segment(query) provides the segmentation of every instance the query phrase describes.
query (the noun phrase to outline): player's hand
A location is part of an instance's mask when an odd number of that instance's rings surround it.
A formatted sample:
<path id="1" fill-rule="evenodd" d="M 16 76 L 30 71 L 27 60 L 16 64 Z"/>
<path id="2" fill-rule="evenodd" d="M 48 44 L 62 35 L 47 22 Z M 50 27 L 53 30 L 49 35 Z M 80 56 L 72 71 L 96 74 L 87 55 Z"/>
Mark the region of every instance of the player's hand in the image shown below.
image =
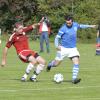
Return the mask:
<path id="1" fill-rule="evenodd" d="M 43 16 L 42 19 L 41 18 L 40 23 L 43 22 L 44 18 Z"/>
<path id="2" fill-rule="evenodd" d="M 42 17 L 42 20 L 44 20 L 44 17 Z"/>
<path id="3" fill-rule="evenodd" d="M 98 26 L 96 25 L 91 25 L 92 28 L 96 28 Z"/>

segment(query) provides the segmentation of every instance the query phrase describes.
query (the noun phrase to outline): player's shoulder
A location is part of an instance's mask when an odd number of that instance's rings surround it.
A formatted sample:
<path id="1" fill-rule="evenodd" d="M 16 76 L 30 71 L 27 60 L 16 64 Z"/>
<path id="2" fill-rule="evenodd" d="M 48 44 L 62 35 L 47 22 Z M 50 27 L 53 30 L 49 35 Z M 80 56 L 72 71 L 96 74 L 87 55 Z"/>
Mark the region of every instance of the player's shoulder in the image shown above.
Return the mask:
<path id="1" fill-rule="evenodd" d="M 66 23 L 64 23 L 63 25 L 62 23 L 61 29 L 66 28 Z"/>
<path id="2" fill-rule="evenodd" d="M 79 27 L 79 23 L 77 22 L 73 22 L 73 27 Z"/>
<path id="3" fill-rule="evenodd" d="M 74 25 L 78 25 L 78 22 L 73 22 Z"/>

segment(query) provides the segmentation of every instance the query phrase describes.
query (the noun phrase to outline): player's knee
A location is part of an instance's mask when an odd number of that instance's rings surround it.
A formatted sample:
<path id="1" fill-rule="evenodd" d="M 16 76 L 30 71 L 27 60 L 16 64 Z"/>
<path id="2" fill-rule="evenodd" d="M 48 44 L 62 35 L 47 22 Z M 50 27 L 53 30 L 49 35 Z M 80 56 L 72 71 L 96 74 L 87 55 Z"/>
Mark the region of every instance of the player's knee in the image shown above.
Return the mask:
<path id="1" fill-rule="evenodd" d="M 43 64 L 46 65 L 46 62 L 43 58 Z"/>
<path id="2" fill-rule="evenodd" d="M 36 59 L 32 56 L 30 56 L 28 60 L 30 62 L 34 65 L 37 63 Z"/>
<path id="3" fill-rule="evenodd" d="M 39 64 L 47 65 L 46 64 L 45 58 L 44 60 L 43 58 L 39 56 L 37 59 L 36 59 Z"/>

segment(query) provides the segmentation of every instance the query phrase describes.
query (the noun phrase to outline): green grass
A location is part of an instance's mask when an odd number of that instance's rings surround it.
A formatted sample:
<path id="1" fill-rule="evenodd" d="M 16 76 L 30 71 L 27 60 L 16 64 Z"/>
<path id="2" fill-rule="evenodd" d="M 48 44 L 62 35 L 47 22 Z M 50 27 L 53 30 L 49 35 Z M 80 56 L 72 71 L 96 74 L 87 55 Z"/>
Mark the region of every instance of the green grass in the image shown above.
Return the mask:
<path id="1" fill-rule="evenodd" d="M 94 44 L 78 44 L 78 48 L 80 52 L 81 55 L 80 60 L 80 68 L 79 77 L 83 79 L 82 80 L 79 84 L 75 85 L 67 81 L 71 80 L 72 74 L 72 65 L 71 61 L 67 58 L 63 61 L 59 67 L 55 68 L 53 68 L 50 72 L 46 72 L 46 68 L 38 77 L 38 82 L 33 83 L 28 80 L 27 82 L 21 82 L 20 79 L 22 75 L 23 75 L 27 65 L 26 63 L 22 63 L 17 56 L 14 48 L 13 47 L 10 49 L 9 50 L 7 58 L 7 63 L 5 67 L 0 67 L 0 100 L 79 100 L 100 100 L 100 56 L 95 56 L 95 48 Z M 53 43 L 50 44 L 51 48 L 51 52 L 48 56 L 47 52 L 39 54 L 42 56 L 46 59 L 47 63 L 51 60 L 54 59 L 56 51 Z M 60 83 L 62 84 L 57 84 L 53 82 L 53 75 L 57 73 L 62 73 L 64 76 L 64 82 Z M 38 51 L 39 51 L 39 43 L 38 41 L 36 42 L 31 41 L 30 43 L 30 47 L 35 50 Z M 1 62 L 2 52 L 5 42 L 3 42 L 1 47 L 0 48 L 0 60 Z"/>

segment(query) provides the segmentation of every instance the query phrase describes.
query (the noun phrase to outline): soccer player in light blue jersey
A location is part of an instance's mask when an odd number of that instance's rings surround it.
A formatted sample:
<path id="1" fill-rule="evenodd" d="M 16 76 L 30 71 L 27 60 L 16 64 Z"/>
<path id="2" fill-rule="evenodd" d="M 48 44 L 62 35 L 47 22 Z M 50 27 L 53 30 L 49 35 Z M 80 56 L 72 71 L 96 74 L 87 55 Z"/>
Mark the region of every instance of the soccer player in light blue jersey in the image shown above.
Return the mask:
<path id="1" fill-rule="evenodd" d="M 75 84 L 79 83 L 81 80 L 80 78 L 76 78 L 78 77 L 79 67 L 79 55 L 80 57 L 79 51 L 78 51 L 76 46 L 77 38 L 77 30 L 82 28 L 86 29 L 84 28 L 94 28 L 97 26 L 95 25 L 90 25 L 78 24 L 78 23 L 73 21 L 73 17 L 69 15 L 68 15 L 64 17 L 66 18 L 65 19 L 66 23 L 63 25 L 62 26 L 59 30 L 58 33 L 55 38 L 55 46 L 57 50 L 57 53 L 55 59 L 49 63 L 47 67 L 47 71 L 51 71 L 49 70 L 53 67 L 55 67 L 60 64 L 62 60 L 66 57 L 70 58 L 72 60 L 73 64 L 73 68 L 72 73 L 73 73 L 72 78 L 72 83 Z"/>

